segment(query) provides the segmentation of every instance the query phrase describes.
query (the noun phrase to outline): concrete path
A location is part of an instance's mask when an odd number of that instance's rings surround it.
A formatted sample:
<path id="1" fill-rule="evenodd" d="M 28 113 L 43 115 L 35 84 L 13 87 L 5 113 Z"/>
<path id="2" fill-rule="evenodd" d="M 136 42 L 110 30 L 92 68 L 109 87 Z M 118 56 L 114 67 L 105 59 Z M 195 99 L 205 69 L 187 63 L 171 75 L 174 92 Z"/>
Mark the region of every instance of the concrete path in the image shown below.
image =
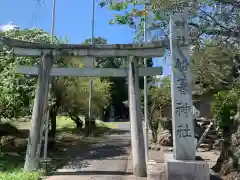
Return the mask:
<path id="1" fill-rule="evenodd" d="M 53 176 L 48 177 L 47 180 L 80 180 L 78 179 L 85 180 L 108 180 L 112 179 L 117 180 L 121 180 L 126 171 L 128 160 L 129 151 L 130 143 L 130 123 L 118 123 L 117 128 L 112 131 L 107 135 L 102 138 L 100 142 L 87 148 L 84 152 L 79 153 L 79 156 L 71 159 L 69 159 L 68 163 L 64 165 L 61 169 L 59 169 L 55 172 Z"/>

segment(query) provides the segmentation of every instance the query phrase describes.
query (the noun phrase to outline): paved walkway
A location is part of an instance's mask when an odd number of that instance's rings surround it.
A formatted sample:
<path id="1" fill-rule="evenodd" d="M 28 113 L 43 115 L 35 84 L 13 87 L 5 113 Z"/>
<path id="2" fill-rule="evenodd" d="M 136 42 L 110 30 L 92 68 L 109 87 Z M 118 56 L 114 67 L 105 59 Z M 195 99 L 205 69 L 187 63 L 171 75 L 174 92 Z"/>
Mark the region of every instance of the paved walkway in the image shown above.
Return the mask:
<path id="1" fill-rule="evenodd" d="M 119 123 L 116 130 L 113 130 L 109 135 L 105 135 L 100 142 L 87 148 L 86 151 L 79 153 L 79 156 L 71 159 L 60 169 L 55 172 L 53 176 L 48 177 L 47 180 L 80 180 L 78 179 L 85 180 L 112 180 L 112 179 L 116 180 L 120 180 L 125 173 L 127 168 L 129 152 L 130 142 L 130 135 L 129 133 L 130 127 L 129 123 Z"/>

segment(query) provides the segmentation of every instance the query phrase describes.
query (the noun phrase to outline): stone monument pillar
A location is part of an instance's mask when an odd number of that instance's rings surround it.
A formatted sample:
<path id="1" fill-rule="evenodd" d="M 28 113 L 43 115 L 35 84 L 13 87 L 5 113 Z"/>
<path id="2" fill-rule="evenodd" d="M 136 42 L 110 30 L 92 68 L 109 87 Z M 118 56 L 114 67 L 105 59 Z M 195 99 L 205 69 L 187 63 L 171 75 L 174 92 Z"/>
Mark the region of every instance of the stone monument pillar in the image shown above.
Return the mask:
<path id="1" fill-rule="evenodd" d="M 173 142 L 174 150 L 173 154 L 165 154 L 165 160 L 167 168 L 168 180 L 188 180 L 192 179 L 197 180 L 209 180 L 209 166 L 206 162 L 202 161 L 195 161 L 195 155 L 196 147 L 195 149 L 194 129 L 194 125 L 192 109 L 192 77 L 190 65 L 189 33 L 188 18 L 189 18 L 186 12 L 180 12 L 178 11 L 171 15 L 170 20 L 170 40 L 171 62 L 172 71 L 171 74 L 171 87 L 172 109 Z"/>

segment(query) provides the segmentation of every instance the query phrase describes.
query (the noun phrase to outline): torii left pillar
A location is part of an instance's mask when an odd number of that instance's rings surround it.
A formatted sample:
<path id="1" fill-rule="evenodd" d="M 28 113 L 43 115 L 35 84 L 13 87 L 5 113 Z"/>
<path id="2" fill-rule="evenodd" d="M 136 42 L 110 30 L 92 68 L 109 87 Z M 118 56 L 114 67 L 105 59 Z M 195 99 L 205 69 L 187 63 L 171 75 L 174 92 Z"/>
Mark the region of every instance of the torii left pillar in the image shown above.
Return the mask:
<path id="1" fill-rule="evenodd" d="M 45 108 L 47 107 L 48 100 L 48 96 L 45 94 L 48 94 L 49 90 L 50 76 L 49 74 L 51 69 L 53 59 L 52 54 L 47 54 L 42 56 L 40 63 L 38 78 L 38 80 L 36 88 L 36 92 L 33 109 L 32 115 L 31 126 L 28 142 L 27 150 L 24 168 L 24 171 L 34 171 L 38 169 L 40 159 L 39 154 L 39 150 L 42 148 L 38 146 L 42 145 L 41 144 L 41 129 L 42 121 L 44 121 L 44 112 L 46 112 Z"/>
<path id="2" fill-rule="evenodd" d="M 144 145 L 143 131 L 142 124 L 141 112 L 140 103 L 139 82 L 138 74 L 137 61 L 132 56 L 128 58 L 129 63 L 128 76 L 129 102 L 129 106 L 131 129 L 131 138 L 132 154 L 132 158 L 133 172 L 135 176 L 140 177 L 147 177 L 146 166 L 145 156 Z"/>

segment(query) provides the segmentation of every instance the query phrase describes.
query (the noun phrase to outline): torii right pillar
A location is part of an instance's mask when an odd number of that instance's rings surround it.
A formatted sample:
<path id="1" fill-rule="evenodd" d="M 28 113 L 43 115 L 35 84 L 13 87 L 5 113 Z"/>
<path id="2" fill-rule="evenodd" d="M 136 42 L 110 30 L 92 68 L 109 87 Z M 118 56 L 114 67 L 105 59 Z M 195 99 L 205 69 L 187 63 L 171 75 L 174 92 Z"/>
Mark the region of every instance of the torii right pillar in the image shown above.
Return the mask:
<path id="1" fill-rule="evenodd" d="M 196 161 L 195 154 L 196 153 L 195 140 L 194 126 L 192 110 L 192 75 L 190 63 L 189 31 L 188 23 L 189 19 L 188 13 L 183 11 L 184 12 L 176 12 L 170 16 L 170 41 L 171 63 L 172 70 L 171 75 L 171 87 L 172 109 L 173 142 L 174 150 L 173 154 L 166 154 L 165 157 L 166 168 L 168 176 L 168 180 L 209 180 L 209 166 L 207 162 L 203 161 Z"/>

